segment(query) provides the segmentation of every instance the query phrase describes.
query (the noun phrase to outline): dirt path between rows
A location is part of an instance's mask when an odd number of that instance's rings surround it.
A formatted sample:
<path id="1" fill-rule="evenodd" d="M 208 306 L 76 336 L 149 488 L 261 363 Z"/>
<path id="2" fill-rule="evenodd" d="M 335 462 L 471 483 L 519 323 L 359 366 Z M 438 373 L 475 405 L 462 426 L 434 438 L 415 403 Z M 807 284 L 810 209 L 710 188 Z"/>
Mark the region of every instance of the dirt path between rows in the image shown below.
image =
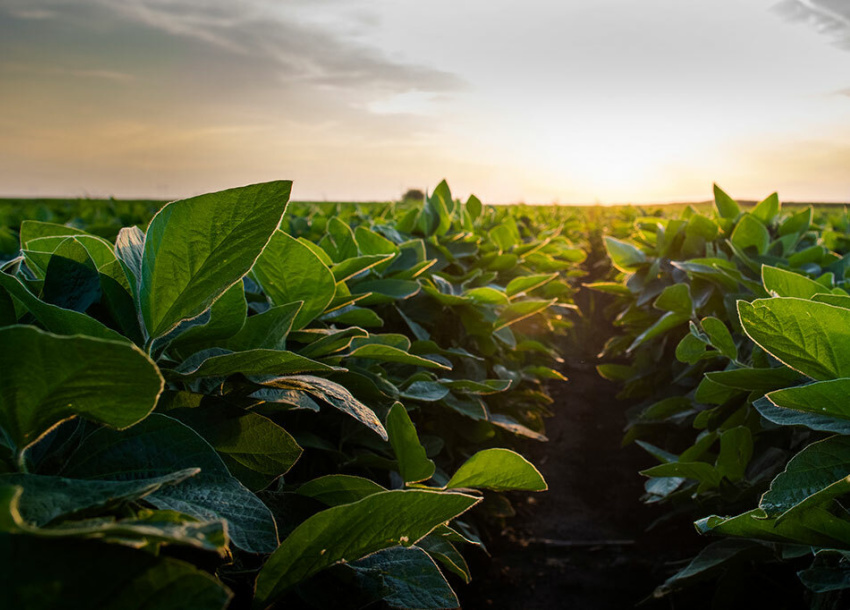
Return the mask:
<path id="1" fill-rule="evenodd" d="M 650 537 L 644 530 L 659 514 L 639 502 L 644 480 L 637 471 L 652 464 L 650 459 L 634 446 L 621 448 L 625 406 L 615 398 L 616 386 L 601 379 L 591 368 L 582 370 L 568 370 L 569 381 L 552 387 L 555 416 L 547 421 L 548 443 L 526 443 L 520 451 L 537 465 L 549 483 L 550 491 L 529 497 L 517 495 L 514 503 L 518 513 L 502 532 L 492 531 L 487 541 L 492 557 L 472 556 L 473 583 L 458 588 L 464 609 L 488 608 L 604 610 L 631 608 L 648 597 L 673 569 L 672 562 L 686 558 L 699 541 L 693 530 L 677 526 L 674 533 L 661 531 Z M 670 608 L 670 602 L 651 601 L 643 607 Z"/>

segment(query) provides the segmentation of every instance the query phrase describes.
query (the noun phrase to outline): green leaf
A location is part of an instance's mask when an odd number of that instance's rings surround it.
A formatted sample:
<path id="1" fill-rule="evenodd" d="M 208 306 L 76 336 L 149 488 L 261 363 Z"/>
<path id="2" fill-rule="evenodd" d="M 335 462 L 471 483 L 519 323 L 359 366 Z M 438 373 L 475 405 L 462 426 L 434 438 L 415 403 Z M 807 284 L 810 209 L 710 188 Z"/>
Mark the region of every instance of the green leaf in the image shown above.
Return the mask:
<path id="1" fill-rule="evenodd" d="M 671 311 L 668 311 L 642 333 L 636 337 L 627 350 L 627 354 L 644 343 L 653 339 L 689 321 L 690 319 L 690 314 L 679 313 Z"/>
<path id="2" fill-rule="evenodd" d="M 354 503 L 330 508 L 311 517 L 299 525 L 271 556 L 258 574 L 254 607 L 265 608 L 289 588 L 337 562 L 351 562 L 381 550 L 402 544 L 413 545 L 436 527 L 457 517 L 479 502 L 478 498 L 463 494 L 416 490 L 397 490 L 376 493 Z"/>
<path id="3" fill-rule="evenodd" d="M 225 610 L 232 596 L 230 591 L 209 574 L 179 560 L 160 557 L 147 551 L 128 548 L 124 546 L 91 541 L 44 539 L 18 534 L 0 536 L 0 556 L 16 559 L 4 562 L 4 572 L 0 580 L 9 607 L 31 610 L 72 610 L 80 608 L 97 608 L 101 610 L 172 610 L 178 608 L 190 608 L 198 610 Z"/>
<path id="4" fill-rule="evenodd" d="M 347 358 L 359 358 L 377 360 L 383 362 L 390 362 L 418 366 L 435 369 L 451 370 L 451 367 L 427 358 L 414 355 L 393 346 L 376 344 L 367 344 L 356 348 L 346 355 Z"/>
<path id="5" fill-rule="evenodd" d="M 555 299 L 548 300 L 542 299 L 530 299 L 521 301 L 515 301 L 503 309 L 496 322 L 495 329 L 497 331 L 508 326 L 546 310 L 558 301 Z"/>
<path id="6" fill-rule="evenodd" d="M 528 293 L 558 278 L 558 273 L 552 273 L 550 274 L 537 274 L 515 278 L 508 283 L 505 292 L 510 298 L 521 293 Z"/>
<path id="7" fill-rule="evenodd" d="M 737 202 L 735 201 L 718 186 L 714 183 L 715 206 L 719 215 L 723 218 L 734 219 L 740 214 L 740 208 Z"/>
<path id="8" fill-rule="evenodd" d="M 262 381 L 262 384 L 269 387 L 301 391 L 306 392 L 359 421 L 380 435 L 384 440 L 388 440 L 387 433 L 374 411 L 356 399 L 344 386 L 326 379 L 305 375 L 291 375 L 275 379 Z"/>
<path id="9" fill-rule="evenodd" d="M 765 395 L 776 406 L 801 412 L 812 413 L 850 420 L 850 404 L 846 401 L 850 391 L 850 379 L 842 378 L 833 380 L 819 382 L 778 390 Z"/>
<path id="10" fill-rule="evenodd" d="M 474 195 L 470 195 L 465 205 L 466 210 L 473 221 L 480 217 L 483 209 L 483 205 L 481 201 Z"/>
<path id="11" fill-rule="evenodd" d="M 812 221 L 813 209 L 810 207 L 802 211 L 792 215 L 782 222 L 779 228 L 779 235 L 782 236 L 798 233 L 802 233 L 808 230 Z"/>
<path id="12" fill-rule="evenodd" d="M 719 485 L 721 480 L 721 474 L 710 464 L 703 462 L 672 462 L 658 465 L 644 470 L 639 474 L 651 477 L 678 477 L 696 480 L 711 487 L 715 487 Z"/>
<path id="13" fill-rule="evenodd" d="M 196 474 L 200 471 L 196 468 L 182 470 L 157 477 L 127 481 L 96 481 L 35 474 L 14 474 L 0 475 L 0 485 L 19 486 L 22 490 L 18 506 L 23 521 L 34 526 L 41 527 L 58 518 L 67 516 L 87 510 L 116 506 L 121 503 L 137 501 L 167 485 L 177 484 Z"/>
<path id="14" fill-rule="evenodd" d="M 388 604 L 392 608 L 442 609 L 459 607 L 459 602 L 451 587 L 430 555 L 418 547 L 402 547 L 398 546 L 383 550 L 351 564 L 361 585 Z"/>
<path id="15" fill-rule="evenodd" d="M 276 231 L 253 268 L 253 275 L 261 285 L 273 304 L 283 305 L 303 300 L 303 305 L 296 318 L 292 328 L 301 329 L 323 312 L 333 299 L 336 291 L 336 282 L 330 270 L 311 249 L 281 231 Z"/>
<path id="16" fill-rule="evenodd" d="M 201 360 L 191 359 L 186 361 L 173 371 L 165 371 L 167 377 L 186 380 L 207 377 L 225 377 L 238 373 L 246 375 L 285 375 L 308 372 L 332 372 L 340 369 L 301 356 L 292 352 L 266 349 L 253 349 L 244 351 L 223 354 L 223 350 L 212 350 L 200 353 Z M 215 354 L 205 358 L 206 353 Z"/>
<path id="17" fill-rule="evenodd" d="M 396 255 L 388 254 L 386 255 L 372 255 L 356 256 L 351 258 L 345 259 L 334 265 L 331 269 L 336 282 L 344 282 L 357 275 L 382 263 L 390 261 Z"/>
<path id="18" fill-rule="evenodd" d="M 779 521 L 772 518 L 764 519 L 762 509 L 755 509 L 734 517 L 726 518 L 713 515 L 699 520 L 694 524 L 701 534 L 710 534 L 756 539 L 768 541 L 844 549 L 850 549 L 850 523 L 816 506 L 798 514 L 796 518 Z"/>
<path id="19" fill-rule="evenodd" d="M 541 474 L 533 465 L 520 455 L 507 449 L 496 448 L 479 451 L 470 458 L 456 471 L 447 484 L 446 488 L 465 488 L 488 489 L 499 491 L 521 490 L 526 491 L 546 491 L 548 487 Z"/>
<path id="20" fill-rule="evenodd" d="M 746 426 L 738 426 L 723 432 L 720 437 L 720 451 L 716 463 L 717 473 L 733 482 L 742 480 L 753 453 L 753 441 L 751 431 Z"/>
<path id="21" fill-rule="evenodd" d="M 708 337 L 711 344 L 714 347 L 723 355 L 732 360 L 736 360 L 738 356 L 737 347 L 725 323 L 714 317 L 706 317 L 701 320 L 700 324 Z"/>
<path id="22" fill-rule="evenodd" d="M 425 450 L 420 442 L 415 428 L 404 406 L 400 403 L 396 402 L 387 415 L 386 427 L 390 443 L 396 456 L 401 476 L 405 483 L 416 483 L 429 480 L 435 471 L 435 465 L 433 461 L 427 458 Z"/>
<path id="23" fill-rule="evenodd" d="M 667 286 L 656 299 L 653 304 L 656 309 L 677 313 L 690 317 L 693 309 L 693 303 L 689 285 L 684 283 Z"/>
<path id="24" fill-rule="evenodd" d="M 508 296 L 503 292 L 491 287 L 479 287 L 470 289 L 464 292 L 463 296 L 471 299 L 473 302 L 488 305 L 507 305 L 509 302 Z"/>
<path id="25" fill-rule="evenodd" d="M 249 552 L 268 553 L 277 548 L 277 530 L 270 511 L 260 500 L 233 477 L 214 449 L 192 429 L 175 419 L 159 414 L 152 414 L 147 419 L 127 430 L 121 432 L 101 427 L 87 437 L 80 447 L 65 464 L 62 476 L 99 480 L 131 480 L 162 476 L 185 468 L 201 468 L 199 474 L 177 485 L 162 488 L 147 496 L 146 501 L 160 509 L 178 511 L 206 521 L 223 520 L 227 522 L 229 535 L 236 546 Z"/>
<path id="26" fill-rule="evenodd" d="M 19 452 L 33 443 L 51 428 L 63 420 L 77 416 L 118 428 L 125 428 L 143 420 L 153 409 L 165 383 L 156 366 L 141 350 L 130 344 L 80 336 L 66 337 L 53 335 L 28 326 L 12 326 L 0 329 L 0 425 Z"/>
<path id="27" fill-rule="evenodd" d="M 249 271 L 274 233 L 285 211 L 291 188 L 290 181 L 277 181 L 218 192 L 171 203 L 162 208 L 152 220 L 146 233 L 139 294 L 141 313 L 148 335 L 152 339 L 165 334 L 182 321 L 193 318 L 207 309 L 226 291 Z"/>
<path id="28" fill-rule="evenodd" d="M 22 220 L 20 227 L 20 241 L 21 249 L 29 249 L 30 243 L 34 240 L 46 237 L 62 237 L 74 235 L 87 235 L 86 231 L 64 225 L 33 220 Z"/>
<path id="29" fill-rule="evenodd" d="M 826 593 L 832 591 L 838 591 L 850 588 L 850 572 L 842 566 L 839 566 L 834 568 L 822 566 L 799 571 L 797 575 L 804 586 L 811 591 L 818 593 Z"/>
<path id="30" fill-rule="evenodd" d="M 814 295 L 822 293 L 830 293 L 829 289 L 803 275 L 774 267 L 763 265 L 762 270 L 762 281 L 765 288 L 772 296 L 785 297 L 793 297 L 805 299 L 811 299 Z"/>
<path id="31" fill-rule="evenodd" d="M 449 389 L 437 382 L 427 381 L 416 381 L 401 392 L 400 397 L 408 399 L 426 402 L 435 402 L 441 400 L 449 393 Z"/>
<path id="32" fill-rule="evenodd" d="M 607 252 L 614 266 L 619 270 L 625 272 L 631 272 L 641 265 L 647 262 L 646 256 L 643 251 L 633 245 L 606 235 L 604 239 Z"/>
<path id="33" fill-rule="evenodd" d="M 0 271 L 0 286 L 21 303 L 46 330 L 59 335 L 85 335 L 97 338 L 123 342 L 129 342 L 125 337 L 85 314 L 46 303 L 35 296 L 16 278 Z"/>
<path id="34" fill-rule="evenodd" d="M 232 474 L 252 490 L 262 489 L 291 468 L 302 454 L 302 449 L 288 432 L 271 420 L 257 413 L 250 412 L 222 403 L 201 405 L 197 408 L 180 408 L 167 411 L 168 415 L 179 420 L 200 434 L 218 453 Z"/>
<path id="35" fill-rule="evenodd" d="M 750 247 L 754 248 L 757 253 L 761 255 L 765 254 L 770 244 L 770 235 L 764 224 L 749 214 L 744 214 L 738 222 L 731 236 L 731 243 L 742 250 Z"/>
<path id="36" fill-rule="evenodd" d="M 247 313 L 247 304 L 242 282 L 237 282 L 218 299 L 207 312 L 196 318 L 200 323 L 190 325 L 172 340 L 169 347 L 170 351 L 185 357 L 200 350 L 219 345 L 225 340 L 237 334 L 245 324 Z"/>
<path id="37" fill-rule="evenodd" d="M 511 380 L 497 379 L 483 380 L 479 381 L 465 380 L 439 379 L 438 383 L 450 390 L 469 394 L 482 395 L 493 394 L 507 390 L 511 384 Z"/>
<path id="38" fill-rule="evenodd" d="M 294 322 L 296 316 L 302 306 L 301 302 L 297 302 L 270 308 L 263 312 L 248 317 L 239 332 L 223 341 L 218 342 L 220 347 L 236 352 L 254 349 L 285 350 L 286 340 Z"/>
<path id="39" fill-rule="evenodd" d="M 713 382 L 730 388 L 763 393 L 788 386 L 803 380 L 798 372 L 784 367 L 774 368 L 742 368 L 706 373 L 706 377 Z"/>
<path id="40" fill-rule="evenodd" d="M 300 486 L 297 490 L 297 494 L 312 498 L 329 506 L 335 506 L 355 502 L 374 494 L 387 490 L 383 487 L 369 479 L 348 475 L 327 475 L 310 481 Z"/>
<path id="41" fill-rule="evenodd" d="M 759 346 L 789 367 L 817 380 L 824 380 L 850 376 L 850 310 L 796 298 L 784 298 L 758 299 L 750 304 L 739 300 L 738 309 L 742 325 L 747 335 Z"/>
<path id="42" fill-rule="evenodd" d="M 777 193 L 773 193 L 756 205 L 751 214 L 766 225 L 772 224 L 778 216 L 780 211 L 780 202 Z"/>
<path id="43" fill-rule="evenodd" d="M 843 495 L 850 492 L 850 475 L 846 466 L 850 461 L 850 437 L 836 436 L 809 445 L 793 457 L 788 463 L 784 471 L 773 480 L 769 490 L 762 496 L 759 506 L 767 517 L 776 517 L 781 521 L 798 511 L 808 509 L 814 506 L 822 506 Z"/>

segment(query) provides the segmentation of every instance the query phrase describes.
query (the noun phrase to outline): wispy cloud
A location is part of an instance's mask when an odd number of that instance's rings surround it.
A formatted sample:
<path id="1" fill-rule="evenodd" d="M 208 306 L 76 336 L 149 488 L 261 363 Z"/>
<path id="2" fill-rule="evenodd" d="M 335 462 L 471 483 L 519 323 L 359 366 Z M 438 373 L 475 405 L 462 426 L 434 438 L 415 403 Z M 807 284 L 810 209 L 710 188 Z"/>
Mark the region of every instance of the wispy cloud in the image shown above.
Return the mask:
<path id="1" fill-rule="evenodd" d="M 784 0 L 777 6 L 777 10 L 792 20 L 804 21 L 813 24 L 822 32 L 834 38 L 836 42 L 842 46 L 850 48 L 850 4 L 845 0 Z"/>

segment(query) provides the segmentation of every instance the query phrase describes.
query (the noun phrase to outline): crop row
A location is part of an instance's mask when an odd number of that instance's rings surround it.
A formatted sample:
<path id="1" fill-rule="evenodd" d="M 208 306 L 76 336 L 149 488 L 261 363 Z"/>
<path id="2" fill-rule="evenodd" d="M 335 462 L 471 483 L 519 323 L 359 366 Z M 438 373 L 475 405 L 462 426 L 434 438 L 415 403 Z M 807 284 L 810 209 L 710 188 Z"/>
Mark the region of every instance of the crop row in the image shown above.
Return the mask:
<path id="1" fill-rule="evenodd" d="M 0 537 L 6 607 L 47 608 L 263 608 L 284 602 L 336 607 L 381 601 L 399 608 L 444 608 L 458 605 L 451 583 L 471 578 L 461 548 L 482 546 L 475 520 L 510 506 L 502 491 L 543 491 L 547 485 L 533 465 L 505 446 L 516 436 L 544 440 L 542 420 L 551 402 L 543 382 L 560 378 L 555 340 L 570 323 L 572 296 L 585 252 L 564 236 L 574 229 L 543 210 L 493 209 L 475 199 L 455 201 L 444 182 L 420 206 L 301 206 L 286 215 L 291 183 L 281 181 L 219 192 L 167 204 L 145 225 L 150 206 L 132 203 L 125 218 L 101 215 L 67 224 L 17 219 L 2 229 L 0 244 L 9 255 L 0 275 Z"/>
<path id="2" fill-rule="evenodd" d="M 642 217 L 627 235 L 606 238 L 607 251 L 617 272 L 610 279 L 589 286 L 610 296 L 607 314 L 618 328 L 605 347 L 600 374 L 623 384 L 622 397 L 643 401 L 631 412 L 626 440 L 637 442 L 659 462 L 647 470 L 645 501 L 694 515 L 699 533 L 722 538 L 708 545 L 690 564 L 658 589 L 659 596 L 702 580 L 726 579 L 748 564 L 793 560 L 814 608 L 841 608 L 841 591 L 850 585 L 850 515 L 843 500 L 850 488 L 850 295 L 847 281 L 850 262 L 846 213 L 815 214 L 810 207 L 783 212 L 776 194 L 746 210 L 717 187 L 714 212 L 704 214 L 688 207 L 678 218 Z"/>

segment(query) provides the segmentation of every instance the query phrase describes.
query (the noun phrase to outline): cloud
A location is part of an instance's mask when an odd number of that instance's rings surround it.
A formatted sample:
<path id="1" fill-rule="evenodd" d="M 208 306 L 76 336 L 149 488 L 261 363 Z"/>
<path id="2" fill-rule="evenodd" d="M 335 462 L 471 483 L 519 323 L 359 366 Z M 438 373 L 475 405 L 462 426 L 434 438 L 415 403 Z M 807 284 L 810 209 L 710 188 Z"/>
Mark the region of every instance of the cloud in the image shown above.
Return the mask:
<path id="1" fill-rule="evenodd" d="M 843 0 L 785 0 L 777 5 L 777 10 L 791 20 L 806 22 L 816 26 L 818 30 L 832 37 L 841 46 L 850 49 L 850 4 Z"/>
<path id="2" fill-rule="evenodd" d="M 33 19 L 32 15 L 61 16 L 65 23 L 82 31 L 96 29 L 101 37 L 110 28 L 117 31 L 128 26 L 137 30 L 147 30 L 153 42 L 157 33 L 201 45 L 194 55 L 227 55 L 229 66 L 238 66 L 234 72 L 245 70 L 250 73 L 276 74 L 281 80 L 295 84 L 373 92 L 378 95 L 393 95 L 410 91 L 448 92 L 459 89 L 463 84 L 456 76 L 435 69 L 394 61 L 375 49 L 361 43 L 341 37 L 338 33 L 293 17 L 273 3 L 262 0 L 247 0 L 240 2 L 221 0 L 131 0 L 120 2 L 112 0 L 77 0 L 73 2 L 58 0 L 12 0 L 7 15 L 15 19 Z M 377 18 L 367 10 L 361 10 L 358 14 L 360 27 L 367 28 Z"/>

